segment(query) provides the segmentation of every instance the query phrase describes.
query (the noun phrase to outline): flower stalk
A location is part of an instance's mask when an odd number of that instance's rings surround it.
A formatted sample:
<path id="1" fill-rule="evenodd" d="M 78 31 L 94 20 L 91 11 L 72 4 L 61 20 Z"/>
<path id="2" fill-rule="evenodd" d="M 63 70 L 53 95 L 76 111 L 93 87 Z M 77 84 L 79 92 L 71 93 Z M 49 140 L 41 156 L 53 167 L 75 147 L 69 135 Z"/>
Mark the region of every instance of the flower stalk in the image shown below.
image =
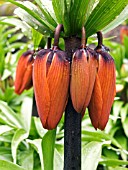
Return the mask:
<path id="1" fill-rule="evenodd" d="M 75 170 L 80 170 L 81 168 L 81 120 L 82 116 L 81 114 L 76 112 L 72 104 L 70 93 L 69 92 L 69 96 L 67 105 L 65 111 L 65 115 L 64 132 L 64 170 L 74 169 Z M 74 51 L 78 48 L 79 48 L 81 44 L 81 40 L 77 37 L 68 37 L 70 38 L 65 38 L 65 49 L 69 58 L 69 60 L 70 62 Z"/>

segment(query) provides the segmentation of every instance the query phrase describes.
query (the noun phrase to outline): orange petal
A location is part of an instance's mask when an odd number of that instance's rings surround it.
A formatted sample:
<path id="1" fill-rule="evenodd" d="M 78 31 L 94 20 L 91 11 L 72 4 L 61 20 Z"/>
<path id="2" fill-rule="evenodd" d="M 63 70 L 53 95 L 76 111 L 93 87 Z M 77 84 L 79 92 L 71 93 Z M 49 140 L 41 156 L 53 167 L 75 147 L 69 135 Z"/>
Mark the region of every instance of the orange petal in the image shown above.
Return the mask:
<path id="1" fill-rule="evenodd" d="M 100 85 L 100 83 L 98 75 L 97 74 L 96 79 L 94 85 L 94 86 L 90 102 L 88 107 L 89 113 L 89 115 L 91 119 L 92 124 L 95 128 L 96 130 L 98 127 L 98 125 L 101 114 L 103 101 L 102 100 L 102 93 Z"/>
<path id="2" fill-rule="evenodd" d="M 21 87 L 19 91 L 20 94 L 21 92 L 22 94 L 23 90 L 27 89 L 27 90 L 32 87 L 32 73 L 34 60 L 33 55 L 28 61 L 26 70 L 24 74 L 22 83 Z"/>
<path id="3" fill-rule="evenodd" d="M 96 53 L 93 52 L 95 51 L 90 51 L 90 50 L 89 48 L 88 55 L 89 57 L 88 58 L 89 72 L 89 85 L 86 98 L 84 104 L 83 110 L 82 111 L 82 115 L 84 115 L 86 107 L 87 107 L 89 103 L 91 98 L 94 85 L 94 84 L 96 77 L 98 67 L 98 63 Z"/>
<path id="4" fill-rule="evenodd" d="M 54 129 L 57 125 L 61 118 L 64 111 L 67 100 L 69 83 L 70 71 L 70 63 L 64 58 L 66 54 L 65 53 L 61 51 L 56 51 L 58 52 L 54 53 L 53 59 L 50 67 L 48 72 L 47 79 L 49 90 L 50 95 L 50 99 L 51 105 L 50 103 L 50 108 L 47 120 L 47 124 L 45 128 L 50 129 Z"/>
<path id="5" fill-rule="evenodd" d="M 89 72 L 88 57 L 86 51 L 83 49 L 76 51 L 73 56 L 71 68 L 71 77 L 70 90 L 72 102 L 75 110 L 79 113 L 81 113 L 84 105 L 88 90 L 89 84 Z"/>
<path id="6" fill-rule="evenodd" d="M 27 64 L 29 59 L 33 53 L 33 51 L 28 51 L 24 53 L 20 58 L 18 62 L 18 64 L 16 70 L 16 76 L 14 85 L 15 87 L 15 91 L 18 95 L 19 94 L 21 93 L 20 89 L 22 85 L 23 81 L 23 78 L 27 68 Z"/>
<path id="7" fill-rule="evenodd" d="M 101 51 L 100 54 L 101 54 L 99 60 L 99 67 L 98 74 L 100 82 L 101 89 L 102 91 L 102 95 L 103 103 L 101 115 L 99 122 L 99 126 L 98 128 L 102 130 L 104 129 L 108 121 L 109 116 L 114 99 L 115 95 L 115 86 L 116 82 L 115 67 L 114 61 L 112 57 L 106 52 Z"/>
<path id="8" fill-rule="evenodd" d="M 50 97 L 49 90 L 46 77 L 46 64 L 48 56 L 50 51 L 46 50 L 41 50 L 37 55 L 35 61 L 34 60 L 33 73 L 33 83 L 35 95 L 37 107 L 38 113 L 40 117 L 41 121 L 44 127 L 46 124 L 46 122 L 48 115 L 50 107 Z"/>

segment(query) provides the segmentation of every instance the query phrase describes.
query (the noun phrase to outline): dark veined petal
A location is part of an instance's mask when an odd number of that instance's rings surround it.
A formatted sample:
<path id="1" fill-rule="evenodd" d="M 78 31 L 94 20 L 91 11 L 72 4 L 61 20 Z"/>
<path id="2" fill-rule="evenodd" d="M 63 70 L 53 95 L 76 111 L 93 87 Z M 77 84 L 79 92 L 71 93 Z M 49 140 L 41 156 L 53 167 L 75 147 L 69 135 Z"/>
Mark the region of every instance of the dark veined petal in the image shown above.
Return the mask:
<path id="1" fill-rule="evenodd" d="M 103 105 L 102 106 L 101 116 L 99 120 L 99 126 L 98 128 L 102 130 L 104 129 L 108 121 L 109 116 L 114 99 L 115 95 L 116 82 L 115 67 L 114 61 L 112 57 L 106 52 L 101 51 L 100 54 L 101 54 L 99 58 L 99 65 L 98 74 L 101 88 L 102 94 Z"/>
<path id="2" fill-rule="evenodd" d="M 47 73 L 46 66 L 46 65 L 49 53 L 50 53 L 50 50 L 41 50 L 37 55 L 35 61 L 34 60 L 33 73 L 33 84 L 34 88 L 35 96 L 37 107 L 38 113 L 40 118 L 43 125 L 44 126 L 46 126 L 46 122 L 48 117 L 48 115 L 50 108 L 50 97 L 48 85 L 46 77 L 46 71 Z"/>
<path id="3" fill-rule="evenodd" d="M 96 129 L 97 129 L 99 124 L 99 120 L 101 116 L 102 107 L 103 103 L 102 98 L 102 94 L 99 78 L 97 74 L 96 79 L 94 85 L 94 86 L 90 102 L 88 107 L 90 119 L 91 119 L 92 124 L 95 128 Z"/>
<path id="4" fill-rule="evenodd" d="M 33 51 L 28 51 L 24 53 L 20 58 L 18 62 L 18 64 L 16 70 L 16 76 L 14 85 L 15 87 L 15 91 L 17 94 L 21 94 L 21 92 L 25 89 L 26 89 L 25 85 L 23 88 L 22 86 L 23 82 L 23 80 L 25 73 L 27 69 L 28 62 L 30 58 L 33 53 Z M 21 86 L 22 88 L 22 89 L 21 91 Z"/>
<path id="5" fill-rule="evenodd" d="M 50 96 L 50 109 L 48 115 L 47 122 L 45 128 L 50 129 L 54 129 L 57 125 L 61 118 L 65 108 L 67 100 L 69 83 L 70 71 L 70 64 L 66 59 L 66 53 L 59 50 L 56 52 L 55 52 L 53 57 L 52 62 L 47 75 L 47 80 Z"/>
<path id="6" fill-rule="evenodd" d="M 89 86 L 89 69 L 87 52 L 83 49 L 78 49 L 74 54 L 73 56 L 71 68 L 71 77 L 70 90 L 72 102 L 75 110 L 79 113 L 81 113 L 84 106 L 85 101 L 87 94 Z"/>

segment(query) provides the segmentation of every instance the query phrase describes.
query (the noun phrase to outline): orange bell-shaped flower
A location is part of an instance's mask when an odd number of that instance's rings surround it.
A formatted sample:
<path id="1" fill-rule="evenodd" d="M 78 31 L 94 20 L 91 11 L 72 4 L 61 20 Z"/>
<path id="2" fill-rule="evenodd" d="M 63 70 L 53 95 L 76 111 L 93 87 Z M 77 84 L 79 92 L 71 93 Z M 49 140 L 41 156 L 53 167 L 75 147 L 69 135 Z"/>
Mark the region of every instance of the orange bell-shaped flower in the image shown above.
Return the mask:
<path id="1" fill-rule="evenodd" d="M 28 89 L 32 87 L 32 74 L 33 64 L 34 60 L 33 55 L 34 52 L 32 51 L 28 51 L 24 53 L 23 53 L 18 62 L 18 64 L 16 70 L 16 76 L 14 85 L 15 87 L 15 91 L 17 94 L 21 94 L 25 89 Z"/>
<path id="2" fill-rule="evenodd" d="M 89 111 L 89 113 L 92 123 L 96 130 L 98 128 L 102 130 L 104 129 L 108 121 L 111 108 L 114 100 L 115 94 L 116 83 L 115 66 L 113 58 L 111 57 L 109 53 L 105 51 L 105 47 L 101 45 L 100 46 L 96 48 L 96 50 L 99 55 L 99 66 L 98 71 L 95 82 L 94 87 L 92 94 L 91 100 L 88 107 Z"/>
<path id="3" fill-rule="evenodd" d="M 70 91 L 71 97 L 74 108 L 77 112 L 82 114 L 83 115 L 84 115 L 86 107 L 88 106 L 91 96 L 94 84 L 98 66 L 97 57 L 96 52 L 87 47 L 85 47 L 85 31 L 83 27 L 82 32 L 82 46 L 81 48 L 76 50 L 76 51 L 73 55 L 71 67 L 71 74 Z"/>
<path id="4" fill-rule="evenodd" d="M 67 56 L 65 52 L 53 47 L 53 50 L 49 49 L 45 49 L 40 51 L 37 55 L 34 63 L 33 78 L 33 83 L 36 101 L 37 105 L 38 113 L 39 115 L 44 128 L 49 129 L 54 129 L 57 125 L 60 120 L 65 109 L 67 99 L 68 95 L 69 80 L 70 72 L 70 64 L 67 59 Z"/>

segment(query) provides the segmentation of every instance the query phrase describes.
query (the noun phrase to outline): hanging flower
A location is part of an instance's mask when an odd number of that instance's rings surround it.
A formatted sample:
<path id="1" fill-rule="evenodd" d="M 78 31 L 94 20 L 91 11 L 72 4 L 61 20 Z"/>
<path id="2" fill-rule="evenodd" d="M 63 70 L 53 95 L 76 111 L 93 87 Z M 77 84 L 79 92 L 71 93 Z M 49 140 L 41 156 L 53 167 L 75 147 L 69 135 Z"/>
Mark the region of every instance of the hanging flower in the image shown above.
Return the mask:
<path id="1" fill-rule="evenodd" d="M 99 42 L 98 46 L 96 49 L 96 51 L 99 55 L 99 65 L 97 74 L 93 90 L 91 100 L 88 107 L 89 111 L 89 113 L 92 123 L 96 130 L 98 128 L 102 130 L 104 129 L 108 121 L 111 108 L 114 100 L 116 88 L 116 82 L 115 67 L 114 60 L 106 50 L 106 47 L 102 45 L 102 39 L 101 34 L 102 33 L 98 32 L 98 36 Z"/>
<path id="2" fill-rule="evenodd" d="M 16 76 L 14 85 L 15 87 L 15 91 L 17 94 L 21 94 L 25 89 L 30 89 L 32 86 L 32 72 L 34 59 L 33 57 L 34 51 L 28 51 L 24 53 L 23 53 L 18 62 L 18 64 L 16 70 Z"/>
<path id="3" fill-rule="evenodd" d="M 98 38 L 98 44 L 97 49 L 93 50 L 86 46 L 85 35 L 85 30 L 83 26 L 82 31 L 81 47 L 74 52 L 72 58 L 71 63 L 68 61 L 71 56 L 67 56 L 66 52 L 59 49 L 58 45 L 60 33 L 63 26 L 60 23 L 55 30 L 54 40 L 54 44 L 52 48 L 43 49 L 38 52 L 34 62 L 33 55 L 34 51 L 28 51 L 21 56 L 17 68 L 16 73 L 15 88 L 15 92 L 19 94 L 23 92 L 24 89 L 29 89 L 32 85 L 32 79 L 33 83 L 34 90 L 38 113 L 42 123 L 43 127 L 50 130 L 56 128 L 56 127 L 60 120 L 67 104 L 68 96 L 72 97 L 71 98 L 74 109 L 83 116 L 87 107 L 89 111 L 89 115 L 93 126 L 102 130 L 104 129 L 107 123 L 114 98 L 115 94 L 115 67 L 113 59 L 108 52 L 108 48 L 102 44 L 102 36 L 101 32 L 97 32 Z"/>
<path id="4" fill-rule="evenodd" d="M 74 54 L 73 55 L 71 67 L 71 78 L 70 89 L 71 97 L 74 108 L 78 113 L 82 113 L 82 116 L 85 112 L 85 110 L 89 103 L 91 97 L 94 84 L 96 76 L 98 65 L 96 52 L 85 46 L 85 31 L 83 27 L 82 32 L 82 41 L 81 48 L 76 50 Z"/>
<path id="5" fill-rule="evenodd" d="M 44 49 L 40 51 L 37 55 L 34 63 L 33 78 L 33 83 L 36 101 L 37 105 L 38 113 L 39 115 L 44 128 L 49 129 L 54 129 L 57 125 L 60 120 L 65 109 L 66 104 L 68 96 L 69 79 L 70 75 L 70 64 L 68 60 L 67 61 L 67 56 L 65 52 L 60 50 L 57 46 L 58 44 L 58 36 L 57 34 L 57 38 L 55 34 L 55 40 L 54 45 L 52 49 Z M 56 30 L 61 29 L 61 25 L 59 25 Z"/>

